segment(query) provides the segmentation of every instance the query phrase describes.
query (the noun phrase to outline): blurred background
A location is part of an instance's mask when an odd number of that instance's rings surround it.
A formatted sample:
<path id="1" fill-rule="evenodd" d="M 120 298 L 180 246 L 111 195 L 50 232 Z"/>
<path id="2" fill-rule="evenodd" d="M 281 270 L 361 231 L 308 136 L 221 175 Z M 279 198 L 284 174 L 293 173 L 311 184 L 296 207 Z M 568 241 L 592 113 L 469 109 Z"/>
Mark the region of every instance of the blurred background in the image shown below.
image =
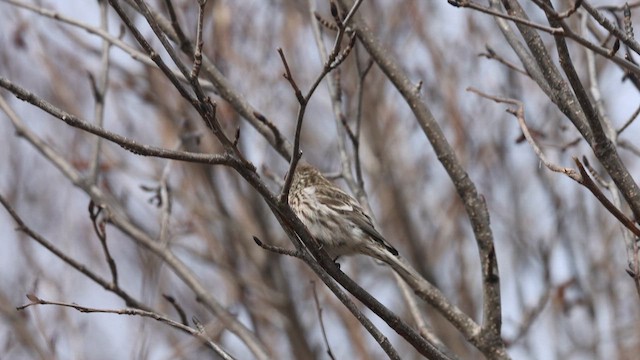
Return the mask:
<path id="1" fill-rule="evenodd" d="M 439 2 L 366 0 L 358 12 L 414 82 L 488 206 L 501 276 L 503 337 L 514 359 L 634 359 L 640 348 L 640 306 L 632 278 L 624 271 L 628 266 L 622 227 L 584 187 L 542 166 L 507 107 L 466 91 L 470 86 L 492 95 L 522 100 L 528 126 L 547 157 L 560 166 L 575 167 L 572 157 L 587 158 L 597 172 L 602 170 L 582 136 L 530 78 L 504 63 L 522 67 L 490 15 Z M 96 185 L 122 207 L 133 224 L 158 241 L 165 242 L 227 311 L 254 332 L 277 359 L 327 358 L 318 306 L 329 346 L 336 359 L 378 359 L 386 356 L 366 331 L 300 260 L 268 252 L 256 245 L 251 236 L 273 245 L 293 247 L 261 196 L 231 169 L 136 155 L 104 140 L 95 163 L 97 137 L 72 127 L 3 90 L 0 94 L 27 127 L 82 177 L 96 176 Z M 300 145 L 306 159 L 330 176 L 341 171 L 341 147 L 351 157 L 355 154 L 341 121 L 355 129 L 360 122 L 359 155 L 366 193 L 382 233 L 419 271 L 476 321 L 481 323 L 482 293 L 478 252 L 469 221 L 455 189 L 403 98 L 358 43 L 341 66 L 329 78 L 340 83 L 340 112 L 345 118 L 337 120 L 325 79 L 307 107 Z M 115 13 L 100 1 L 0 1 L 0 75 L 65 111 L 143 144 L 217 154 L 223 150 L 197 114 L 156 67 L 140 59 L 141 49 Z M 101 309 L 124 309 L 125 303 L 28 237 L 3 208 L 0 212 L 0 359 L 197 359 L 213 356 L 196 339 L 152 319 L 112 314 L 86 314 L 60 306 L 33 306 L 18 312 L 15 307 L 29 303 L 25 295 Z M 227 80 L 228 89 L 239 95 L 292 142 L 299 105 L 289 83 L 283 77 L 283 65 L 276 48 L 282 48 L 298 86 L 305 92 L 322 70 L 323 63 L 313 36 L 313 10 L 330 21 L 329 1 L 241 1 L 209 0 L 204 12 L 203 51 Z M 18 132 L 4 111 L 0 115 L 0 192 L 27 224 L 68 256 L 108 279 L 111 274 L 88 211 L 90 196 Z M 106 225 L 107 245 L 117 266 L 121 288 L 147 306 L 177 320 L 177 311 L 162 295 L 174 297 L 189 319 L 195 317 L 207 326 L 208 334 L 238 359 L 253 358 L 248 347 L 199 304 L 191 290 L 166 264 L 117 228 Z M 600 104 L 614 129 L 621 130 L 640 106 L 638 91 L 618 66 L 600 56 L 591 61 L 585 49 L 570 41 L 574 63 L 586 86 L 599 88 Z M 289 164 L 234 106 L 209 87 L 219 120 L 230 138 L 240 129 L 239 146 L 272 191 L 278 191 Z M 411 318 L 389 270 L 364 257 L 340 259 L 341 269 L 401 317 Z M 426 320 L 441 340 L 462 359 L 478 358 L 482 355 L 433 309 L 421 304 Z M 618 134 L 618 152 L 637 181 L 639 172 L 639 125 L 633 122 Z M 187 37 L 194 40 L 198 10 L 197 1 L 171 0 Z M 420 355 L 367 309 L 363 309 L 407 360 Z M 124 6 L 142 33 L 158 52 L 162 47 L 145 20 L 134 9 Z M 594 42 L 613 43 L 582 26 L 580 11 L 565 21 Z M 532 21 L 547 25 L 543 12 L 532 3 L 522 2 Z M 165 1 L 148 1 L 150 7 L 168 19 Z M 333 47 L 335 32 L 322 27 L 324 47 Z M 111 35 L 107 64 L 101 31 Z M 103 102 L 95 94 L 103 78 L 107 87 Z M 540 34 L 556 59 L 552 35 Z M 610 20 L 621 19 L 621 10 L 603 11 Z M 158 201 L 163 188 L 171 202 Z M 593 5 L 623 5 L 614 0 Z"/>

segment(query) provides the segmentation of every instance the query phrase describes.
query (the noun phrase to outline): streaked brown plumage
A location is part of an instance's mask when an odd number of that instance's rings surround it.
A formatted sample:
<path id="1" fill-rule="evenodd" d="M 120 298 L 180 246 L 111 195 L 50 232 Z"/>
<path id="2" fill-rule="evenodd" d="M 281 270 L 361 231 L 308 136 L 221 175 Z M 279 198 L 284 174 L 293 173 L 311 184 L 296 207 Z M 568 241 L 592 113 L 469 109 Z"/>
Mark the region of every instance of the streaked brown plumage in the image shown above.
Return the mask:
<path id="1" fill-rule="evenodd" d="M 343 255 L 365 254 L 389 263 L 389 257 L 395 257 L 399 254 L 374 227 L 370 217 L 366 214 L 356 199 L 346 193 L 326 179 L 316 168 L 306 164 L 299 164 L 295 172 L 288 200 L 291 207 L 315 239 L 321 243 L 332 258 L 336 258 Z"/>

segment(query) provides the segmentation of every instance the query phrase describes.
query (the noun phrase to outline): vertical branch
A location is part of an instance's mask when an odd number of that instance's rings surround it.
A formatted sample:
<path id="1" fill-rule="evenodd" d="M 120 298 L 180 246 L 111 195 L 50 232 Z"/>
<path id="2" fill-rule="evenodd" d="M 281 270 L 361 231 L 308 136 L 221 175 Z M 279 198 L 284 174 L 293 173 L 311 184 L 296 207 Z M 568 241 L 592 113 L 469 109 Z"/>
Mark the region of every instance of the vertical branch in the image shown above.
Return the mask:
<path id="1" fill-rule="evenodd" d="M 104 112 L 108 83 L 110 62 L 109 57 L 109 51 L 111 46 L 111 42 L 104 38 L 102 41 L 100 72 L 97 79 L 90 75 L 95 100 L 94 117 L 96 126 L 103 127 L 104 119 Z M 97 183 L 99 169 L 100 167 L 100 156 L 102 140 L 100 137 L 96 137 L 95 139 L 91 161 L 90 162 L 88 180 L 93 184 Z M 108 4 L 106 0 L 99 0 L 100 16 L 100 27 L 106 34 L 108 31 Z"/>
<path id="2" fill-rule="evenodd" d="M 327 332 L 325 328 L 323 317 L 322 313 L 323 311 L 322 307 L 321 307 L 317 292 L 314 281 L 312 284 L 312 290 L 314 302 L 317 311 L 317 315 L 321 330 L 326 349 L 327 356 L 332 360 L 335 360 L 332 350 L 327 337 Z"/>
<path id="3" fill-rule="evenodd" d="M 595 58 L 594 54 L 591 50 L 585 49 L 586 60 L 587 64 L 587 71 L 589 82 L 589 91 L 594 102 L 594 107 L 595 111 L 602 120 L 604 131 L 609 140 L 614 143 L 617 141 L 617 133 L 605 111 L 604 105 L 599 87 L 599 83 L 596 68 Z M 587 26 L 588 16 L 584 12 L 581 17 L 581 28 L 583 35 L 587 33 Z"/>
<path id="4" fill-rule="evenodd" d="M 373 60 L 369 59 L 363 69 L 356 56 L 356 66 L 358 70 L 358 75 L 359 75 L 356 92 L 357 96 L 356 119 L 356 124 L 352 143 L 354 148 L 354 157 L 355 165 L 354 163 L 358 193 L 360 194 L 359 198 L 366 196 L 364 192 L 364 183 L 360 161 L 360 140 L 362 117 L 362 112 L 364 96 L 364 85 L 366 77 L 373 65 Z M 358 49 L 356 48 L 356 54 L 358 54 Z"/>
<path id="5" fill-rule="evenodd" d="M 202 53 L 203 43 L 202 34 L 203 28 L 204 8 L 208 0 L 198 0 L 199 4 L 198 16 L 196 32 L 196 46 L 194 54 L 194 62 L 192 70 L 190 76 L 193 81 L 199 77 L 200 70 L 202 63 Z"/>
<path id="6" fill-rule="evenodd" d="M 106 261 L 112 275 L 112 283 L 114 287 L 118 287 L 118 274 L 117 267 L 108 247 L 106 229 L 106 220 L 100 216 L 103 210 L 103 206 L 97 205 L 91 200 L 88 208 L 91 220 L 96 234 L 101 244 Z"/>
<path id="7" fill-rule="evenodd" d="M 283 76 L 290 84 L 299 103 L 299 108 L 296 123 L 294 138 L 293 152 L 288 171 L 286 175 L 284 185 L 279 196 L 280 203 L 287 203 L 289 192 L 292 184 L 295 171 L 297 164 L 303 154 L 300 150 L 300 141 L 302 126 L 308 100 L 302 93 L 294 79 L 283 51 L 280 47 L 278 51 L 285 70 Z"/>
<path id="8" fill-rule="evenodd" d="M 345 116 L 342 110 L 342 101 L 341 90 L 339 86 L 339 73 L 335 72 L 327 82 L 327 87 L 330 95 L 336 128 L 338 135 L 336 139 L 341 162 L 341 176 L 345 179 L 352 190 L 355 188 L 353 178 L 351 174 L 350 165 L 351 162 L 347 153 L 343 135 L 343 120 Z M 330 60 L 326 48 L 323 42 L 319 22 L 316 17 L 315 4 L 314 0 L 309 0 L 309 14 L 315 42 L 322 62 L 327 64 Z M 338 37 L 341 37 L 340 33 L 343 32 L 343 27 L 338 17 L 336 20 L 338 28 Z"/>

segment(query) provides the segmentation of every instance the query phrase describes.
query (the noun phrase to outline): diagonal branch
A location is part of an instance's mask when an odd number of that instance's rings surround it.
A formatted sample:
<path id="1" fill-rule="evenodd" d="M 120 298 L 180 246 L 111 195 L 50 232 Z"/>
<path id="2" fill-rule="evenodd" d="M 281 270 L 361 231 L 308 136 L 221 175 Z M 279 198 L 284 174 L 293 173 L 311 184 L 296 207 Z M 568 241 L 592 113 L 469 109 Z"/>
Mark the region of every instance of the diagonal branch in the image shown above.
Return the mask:
<path id="1" fill-rule="evenodd" d="M 11 92 L 19 99 L 27 102 L 37 107 L 69 125 L 108 140 L 135 154 L 145 156 L 151 156 L 184 161 L 209 164 L 215 164 L 230 165 L 231 161 L 228 154 L 219 155 L 179 151 L 141 144 L 123 136 L 106 130 L 68 113 L 60 109 L 25 89 L 0 76 L 0 87 L 7 89 Z M 9 107 L 2 97 L 0 97 L 0 108 L 5 111 L 15 126 L 20 121 L 17 116 Z M 21 128 L 24 126 L 16 126 Z"/>

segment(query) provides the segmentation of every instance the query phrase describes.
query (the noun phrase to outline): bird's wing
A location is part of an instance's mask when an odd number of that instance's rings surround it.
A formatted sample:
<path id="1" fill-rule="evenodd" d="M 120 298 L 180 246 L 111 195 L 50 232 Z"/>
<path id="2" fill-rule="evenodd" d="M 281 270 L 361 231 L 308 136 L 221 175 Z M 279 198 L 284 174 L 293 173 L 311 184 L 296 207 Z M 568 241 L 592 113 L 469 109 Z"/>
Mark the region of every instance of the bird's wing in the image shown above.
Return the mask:
<path id="1" fill-rule="evenodd" d="M 357 203 L 355 199 L 342 191 L 335 191 L 338 189 L 334 189 L 331 194 L 327 194 L 320 192 L 315 193 L 317 201 L 329 207 L 338 213 L 346 217 L 374 240 L 382 245 L 390 252 L 394 255 L 398 255 L 398 251 L 386 241 L 382 235 L 374 228 L 371 218 L 365 213 L 361 206 Z"/>

